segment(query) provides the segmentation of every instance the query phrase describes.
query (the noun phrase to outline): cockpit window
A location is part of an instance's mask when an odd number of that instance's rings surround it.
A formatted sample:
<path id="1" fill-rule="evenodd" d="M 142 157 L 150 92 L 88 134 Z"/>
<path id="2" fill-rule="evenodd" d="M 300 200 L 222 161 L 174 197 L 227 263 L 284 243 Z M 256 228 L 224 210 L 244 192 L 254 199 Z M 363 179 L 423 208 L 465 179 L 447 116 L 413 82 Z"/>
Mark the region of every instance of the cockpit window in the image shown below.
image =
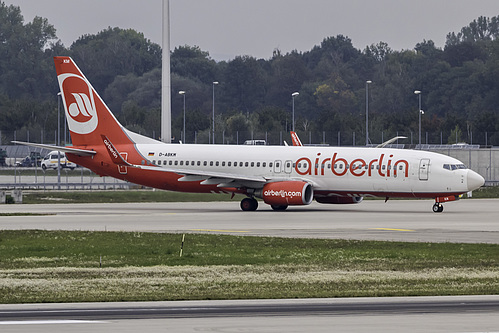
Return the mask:
<path id="1" fill-rule="evenodd" d="M 467 169 L 467 167 L 463 164 L 444 164 L 443 167 L 444 169 L 453 171 L 454 170 L 463 169 Z"/>

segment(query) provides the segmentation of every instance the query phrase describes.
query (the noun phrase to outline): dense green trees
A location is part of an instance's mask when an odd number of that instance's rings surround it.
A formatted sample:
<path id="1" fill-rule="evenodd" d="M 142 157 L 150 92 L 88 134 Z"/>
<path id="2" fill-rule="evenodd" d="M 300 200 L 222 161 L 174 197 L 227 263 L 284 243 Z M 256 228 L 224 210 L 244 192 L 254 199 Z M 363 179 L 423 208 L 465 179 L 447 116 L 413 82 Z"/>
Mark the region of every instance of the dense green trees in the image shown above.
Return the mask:
<path id="1" fill-rule="evenodd" d="M 291 129 L 291 94 L 297 90 L 300 94 L 295 99 L 296 129 L 307 143 L 310 134 L 314 143 L 320 142 L 350 144 L 357 134 L 357 143 L 364 143 L 366 83 L 370 79 L 369 93 L 370 137 L 374 143 L 398 134 L 417 137 L 418 125 L 418 102 L 414 90 L 422 90 L 423 131 L 429 133 L 429 142 L 436 143 L 459 140 L 476 143 L 499 144 L 499 16 L 491 18 L 480 17 L 456 33 L 449 33 L 444 49 L 436 47 L 432 40 L 419 42 L 412 50 L 393 50 L 382 40 L 359 51 L 345 35 L 327 37 L 309 51 L 283 54 L 277 49 L 269 59 L 259 59 L 249 56 L 238 56 L 229 61 L 217 62 L 197 46 L 179 46 L 171 52 L 173 133 L 178 139 L 183 125 L 183 98 L 177 91 L 185 91 L 187 118 L 187 142 L 208 141 L 208 133 L 211 127 L 212 96 L 215 91 L 217 143 L 224 137 L 225 142 L 263 137 L 266 133 L 273 143 L 278 143 L 281 135 Z M 67 48 L 58 41 L 55 28 L 45 19 L 38 17 L 25 24 L 20 8 L 0 3 L 0 128 L 3 140 L 11 140 L 15 130 L 18 139 L 25 140 L 29 130 L 31 140 L 52 140 L 57 120 L 57 86 L 52 59 L 54 55 L 71 55 L 123 124 L 127 127 L 149 136 L 159 137 L 161 86 L 161 47 L 148 40 L 140 33 L 130 29 L 108 28 L 94 35 L 84 35 Z"/>

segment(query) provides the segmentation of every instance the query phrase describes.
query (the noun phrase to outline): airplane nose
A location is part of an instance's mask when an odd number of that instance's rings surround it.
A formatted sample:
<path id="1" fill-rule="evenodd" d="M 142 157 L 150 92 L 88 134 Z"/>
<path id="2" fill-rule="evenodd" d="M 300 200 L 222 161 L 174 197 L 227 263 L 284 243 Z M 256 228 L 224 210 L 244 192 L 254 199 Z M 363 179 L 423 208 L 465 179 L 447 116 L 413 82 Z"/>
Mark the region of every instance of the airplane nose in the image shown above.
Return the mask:
<path id="1" fill-rule="evenodd" d="M 477 173 L 471 170 L 468 170 L 467 179 L 467 185 L 468 191 L 472 191 L 479 188 L 484 185 L 485 181 L 483 177 Z"/>

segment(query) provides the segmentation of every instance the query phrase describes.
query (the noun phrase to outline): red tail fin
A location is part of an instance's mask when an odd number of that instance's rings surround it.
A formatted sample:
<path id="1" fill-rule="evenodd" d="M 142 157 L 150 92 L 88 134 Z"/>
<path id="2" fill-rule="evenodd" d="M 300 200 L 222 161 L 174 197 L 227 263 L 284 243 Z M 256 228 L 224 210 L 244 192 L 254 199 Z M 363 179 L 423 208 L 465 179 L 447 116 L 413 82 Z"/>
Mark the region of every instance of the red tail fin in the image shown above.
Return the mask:
<path id="1" fill-rule="evenodd" d="M 132 143 L 122 127 L 92 86 L 74 62 L 70 57 L 54 57 L 55 66 L 57 74 L 64 107 L 73 145 L 85 147 L 103 144 L 101 135 L 106 135 L 115 144 L 123 144 Z"/>

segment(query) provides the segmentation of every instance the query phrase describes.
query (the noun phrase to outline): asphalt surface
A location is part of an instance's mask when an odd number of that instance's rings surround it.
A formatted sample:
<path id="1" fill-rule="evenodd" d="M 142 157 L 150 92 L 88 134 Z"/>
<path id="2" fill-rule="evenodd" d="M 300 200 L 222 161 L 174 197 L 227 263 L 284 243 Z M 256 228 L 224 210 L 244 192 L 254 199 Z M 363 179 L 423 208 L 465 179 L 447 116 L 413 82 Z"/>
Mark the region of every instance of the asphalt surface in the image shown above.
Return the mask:
<path id="1" fill-rule="evenodd" d="M 201 301 L 137 303 L 117 303 L 0 305 L 0 331 L 5 332 L 55 332 L 67 330 L 74 332 L 107 332 L 112 331 L 133 332 L 141 331 L 150 332 L 346 332 L 357 332 L 361 331 L 380 332 L 497 332 L 499 327 L 499 296 L 462 296 L 458 297 L 369 298 L 284 300 Z"/>
<path id="2" fill-rule="evenodd" d="M 259 236 L 299 237 L 433 242 L 499 243 L 499 199 L 468 199 L 444 204 L 445 208 L 443 213 L 433 213 L 431 209 L 433 200 L 395 200 L 386 202 L 379 200 L 366 200 L 359 204 L 347 205 L 326 205 L 315 203 L 309 206 L 291 207 L 285 212 L 273 212 L 270 207 L 262 203 L 256 212 L 244 212 L 239 210 L 239 201 L 203 203 L 137 203 L 115 204 L 76 204 L 6 205 L 0 206 L 0 212 L 6 213 L 11 212 L 50 214 L 43 216 L 0 216 L 0 229 L 93 230 L 196 233 L 216 233 Z"/>
<path id="3" fill-rule="evenodd" d="M 261 300 L 135 303 L 40 304 L 0 305 L 0 332 L 7 332 L 156 332 L 360 332 L 499 332 L 499 296 L 459 296 L 453 297 L 366 298 L 348 299 Z M 45 214 L 37 216 L 0 216 L 0 229 L 92 230 L 197 233 L 212 233 L 273 236 L 443 242 L 499 243 L 499 199 L 469 199 L 445 204 L 444 213 L 432 213 L 431 208 L 433 202 L 428 200 L 406 201 L 365 201 L 357 205 L 326 205 L 314 204 L 304 207 L 292 207 L 284 212 L 275 212 L 262 203 L 256 212 L 240 212 L 238 201 L 215 203 L 157 203 L 89 204 L 0 205 L 0 213 L 15 212 Z"/>

